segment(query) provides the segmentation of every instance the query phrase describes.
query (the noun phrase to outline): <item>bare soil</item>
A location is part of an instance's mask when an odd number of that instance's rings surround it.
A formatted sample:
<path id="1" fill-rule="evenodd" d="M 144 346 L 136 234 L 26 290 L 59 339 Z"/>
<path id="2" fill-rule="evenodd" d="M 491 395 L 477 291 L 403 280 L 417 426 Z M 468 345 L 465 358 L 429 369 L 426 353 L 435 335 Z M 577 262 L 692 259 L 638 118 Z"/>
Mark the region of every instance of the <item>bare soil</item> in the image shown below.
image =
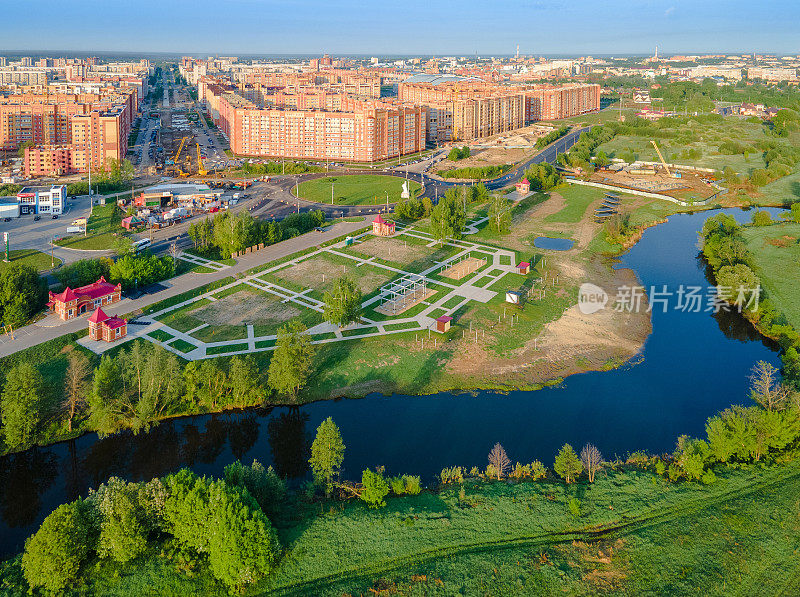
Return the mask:
<path id="1" fill-rule="evenodd" d="M 342 265 L 328 259 L 323 254 L 274 272 L 276 277 L 322 292 L 330 289 L 339 277 L 346 275 L 354 279 L 363 294 L 368 294 L 387 282 L 393 277 L 389 271 L 385 273 L 365 265 L 358 267 L 356 263 Z"/>
<path id="2" fill-rule="evenodd" d="M 300 315 L 300 309 L 290 303 L 282 303 L 279 297 L 256 291 L 244 289 L 213 302 L 193 312 L 192 316 L 212 325 L 228 325 L 232 326 L 248 324 L 263 324 L 282 323 Z"/>
<path id="3" fill-rule="evenodd" d="M 351 250 L 365 255 L 387 260 L 406 265 L 424 258 L 431 254 L 434 250 L 423 245 L 408 242 L 397 238 L 381 237 L 373 236 L 361 243 L 352 247 Z"/>

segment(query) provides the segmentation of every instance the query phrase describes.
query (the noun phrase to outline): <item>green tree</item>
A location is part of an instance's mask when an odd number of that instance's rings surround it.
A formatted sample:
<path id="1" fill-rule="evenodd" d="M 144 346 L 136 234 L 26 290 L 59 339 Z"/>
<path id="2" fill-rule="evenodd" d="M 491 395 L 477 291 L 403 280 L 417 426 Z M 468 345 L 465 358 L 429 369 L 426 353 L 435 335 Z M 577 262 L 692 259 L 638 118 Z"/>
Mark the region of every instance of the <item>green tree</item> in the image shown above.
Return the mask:
<path id="1" fill-rule="evenodd" d="M 370 509 L 386 506 L 385 498 L 388 494 L 390 489 L 388 484 L 383 475 L 379 472 L 374 472 L 369 469 L 365 469 L 362 474 L 362 484 L 363 488 L 360 495 L 360 499 L 366 503 Z"/>
<path id="2" fill-rule="evenodd" d="M 561 449 L 555 458 L 554 467 L 555 472 L 560 476 L 565 479 L 566 483 L 572 482 L 582 472 L 582 465 L 580 460 L 570 444 L 565 444 Z"/>
<path id="3" fill-rule="evenodd" d="M 90 259 L 82 259 L 58 268 L 53 274 L 60 284 L 66 287 L 74 288 L 92 283 L 98 280 L 101 276 L 109 279 L 110 275 L 110 269 L 113 263 L 111 259 L 107 257 L 101 257 Z"/>
<path id="4" fill-rule="evenodd" d="M 449 189 L 433 209 L 431 213 L 431 231 L 435 239 L 441 243 L 450 238 L 457 239 L 461 237 L 466 221 L 465 207 L 463 202 L 457 197 L 455 189 Z"/>
<path id="5" fill-rule="evenodd" d="M 754 226 L 768 226 L 774 223 L 773 222 L 770 213 L 764 210 L 759 210 L 754 213 L 751 221 Z"/>
<path id="6" fill-rule="evenodd" d="M 792 220 L 796 223 L 800 223 L 800 202 L 796 202 L 791 205 L 790 210 Z"/>
<path id="7" fill-rule="evenodd" d="M 733 266 L 722 266 L 716 274 L 717 282 L 721 297 L 743 309 L 747 306 L 750 310 L 757 305 L 756 300 L 760 292 L 760 279 L 749 266 L 739 263 Z"/>
<path id="8" fill-rule="evenodd" d="M 344 456 L 345 447 L 339 429 L 332 419 L 330 416 L 319 425 L 316 431 L 316 435 L 311 447 L 311 455 L 309 462 L 315 479 L 318 483 L 325 482 L 326 494 L 330 495 L 333 480 L 339 473 Z"/>
<path id="9" fill-rule="evenodd" d="M 41 417 L 42 399 L 44 384 L 41 375 L 35 367 L 26 360 L 8 369 L 1 399 L 2 405 L 2 424 L 6 446 L 13 447 L 26 445 L 32 442 Z"/>
<path id="10" fill-rule="evenodd" d="M 306 382 L 311 371 L 313 359 L 316 351 L 307 332 L 307 328 L 298 320 L 293 320 L 280 328 L 277 335 L 276 348 L 270 361 L 268 381 L 270 387 L 280 394 L 291 394 L 295 396 Z"/>
<path id="11" fill-rule="evenodd" d="M 499 234 L 505 234 L 509 232 L 512 216 L 510 203 L 506 197 L 502 195 L 497 195 L 492 198 L 489 210 L 490 226 L 493 231 Z"/>
<path id="12" fill-rule="evenodd" d="M 331 290 L 324 293 L 324 309 L 323 313 L 326 320 L 341 327 L 356 321 L 360 318 L 362 297 L 361 292 L 354 280 L 347 276 L 342 276 L 336 280 Z"/>
<path id="13" fill-rule="evenodd" d="M 47 296 L 46 284 L 39 276 L 35 269 L 27 265 L 12 262 L 9 266 L 0 271 L 0 321 L 5 325 L 19 326 L 24 324 L 38 311 L 43 307 Z"/>
<path id="14" fill-rule="evenodd" d="M 258 461 L 254 459 L 251 466 L 246 466 L 237 460 L 224 468 L 224 478 L 227 484 L 246 489 L 268 516 L 273 519 L 279 514 L 282 503 L 286 495 L 286 484 L 270 465 L 267 469 Z"/>
<path id="15" fill-rule="evenodd" d="M 34 147 L 35 143 L 32 141 L 28 140 L 21 143 L 18 148 L 17 152 L 17 156 L 20 157 L 24 157 L 25 153 L 25 150 L 30 147 Z"/>
<path id="16" fill-rule="evenodd" d="M 145 520 L 146 514 L 138 501 L 139 487 L 138 483 L 128 483 L 117 477 L 111 477 L 94 492 L 89 495 L 100 516 L 100 534 L 97 546 L 98 557 L 108 557 L 120 563 L 125 563 L 138 557 L 146 550 L 148 530 Z"/>
<path id="17" fill-rule="evenodd" d="M 250 406 L 262 403 L 265 397 L 260 381 L 260 373 L 256 364 L 251 356 L 243 357 L 238 355 L 231 358 L 228 376 L 228 381 L 230 389 L 230 404 L 240 407 Z"/>
<path id="18" fill-rule="evenodd" d="M 64 388 L 64 397 L 63 406 L 67 416 L 68 431 L 72 432 L 73 422 L 74 419 L 85 403 L 86 396 L 89 390 L 90 386 L 88 381 L 91 371 L 88 359 L 83 355 L 75 351 L 69 355 L 67 368 L 65 373 Z"/>
<path id="19" fill-rule="evenodd" d="M 81 499 L 68 504 L 62 504 L 46 517 L 35 534 L 26 541 L 22 561 L 22 569 L 26 580 L 32 588 L 39 588 L 48 593 L 61 594 L 78 580 L 81 566 L 87 559 L 95 544 L 96 535 L 91 523 L 90 507 Z"/>

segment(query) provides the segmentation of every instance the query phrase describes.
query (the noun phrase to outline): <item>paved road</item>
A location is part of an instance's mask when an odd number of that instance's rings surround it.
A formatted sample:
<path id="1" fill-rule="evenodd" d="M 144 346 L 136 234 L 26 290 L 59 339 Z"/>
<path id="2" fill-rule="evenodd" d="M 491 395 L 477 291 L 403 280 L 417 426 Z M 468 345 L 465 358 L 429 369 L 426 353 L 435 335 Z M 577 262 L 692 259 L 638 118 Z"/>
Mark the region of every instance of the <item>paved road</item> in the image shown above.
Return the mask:
<path id="1" fill-rule="evenodd" d="M 151 295 L 146 295 L 134 300 L 125 299 L 106 310 L 109 314 L 130 313 L 162 300 L 193 289 L 214 281 L 243 272 L 252 268 L 315 246 L 364 227 L 366 221 L 356 222 L 341 222 L 331 226 L 322 233 L 313 231 L 304 235 L 289 239 L 265 248 L 260 251 L 239 257 L 235 265 L 216 272 L 205 274 L 187 273 L 163 282 L 167 289 Z M 62 322 L 49 315 L 45 320 L 16 330 L 14 340 L 4 335 L 0 336 L 0 357 L 37 345 L 59 336 L 81 330 L 87 326 L 86 318 L 82 317 L 66 322 Z M 45 327 L 59 321 L 59 325 Z"/>

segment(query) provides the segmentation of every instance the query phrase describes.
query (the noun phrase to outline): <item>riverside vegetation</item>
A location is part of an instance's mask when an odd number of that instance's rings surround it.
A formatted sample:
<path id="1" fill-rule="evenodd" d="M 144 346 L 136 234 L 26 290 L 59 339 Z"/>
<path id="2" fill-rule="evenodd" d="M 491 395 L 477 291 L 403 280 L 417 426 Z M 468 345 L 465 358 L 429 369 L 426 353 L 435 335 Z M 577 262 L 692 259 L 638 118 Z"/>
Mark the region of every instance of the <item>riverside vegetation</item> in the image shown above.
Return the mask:
<path id="1" fill-rule="evenodd" d="M 129 483 L 113 477 L 81 499 L 61 506 L 48 516 L 20 554 L 0 566 L 0 585 L 9 594 L 128 594 L 149 592 L 196 594 L 332 594 L 371 590 L 388 594 L 504 593 L 548 594 L 557 589 L 575 594 L 663 591 L 685 595 L 694 590 L 712 594 L 740 581 L 775 593 L 790 588 L 797 570 L 798 522 L 791 505 L 800 483 L 797 461 L 800 433 L 800 394 L 766 363 L 758 363 L 752 372 L 751 407 L 733 407 L 707 421 L 705 439 L 679 437 L 675 453 L 656 456 L 636 452 L 623 460 L 605 460 L 591 444 L 576 453 L 567 443 L 558 453 L 551 471 L 540 462 L 514 464 L 499 443 L 490 450 L 485 468 L 455 466 L 443 470 L 431 488 L 423 488 L 420 478 L 406 474 L 387 477 L 382 468 L 364 470 L 360 483 L 339 480 L 346 444 L 332 419 L 321 422 L 309 452 L 313 480 L 290 490 L 271 467 L 234 462 L 225 468 L 223 480 L 200 477 L 188 470 L 147 482 Z"/>

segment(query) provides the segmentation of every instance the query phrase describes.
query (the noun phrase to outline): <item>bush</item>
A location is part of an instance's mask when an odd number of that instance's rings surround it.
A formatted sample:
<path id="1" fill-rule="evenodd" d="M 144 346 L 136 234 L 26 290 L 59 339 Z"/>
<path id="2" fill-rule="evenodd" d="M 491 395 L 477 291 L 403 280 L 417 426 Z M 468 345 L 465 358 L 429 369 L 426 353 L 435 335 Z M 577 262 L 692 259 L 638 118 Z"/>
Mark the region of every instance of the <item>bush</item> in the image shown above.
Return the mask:
<path id="1" fill-rule="evenodd" d="M 494 165 L 489 166 L 460 168 L 438 171 L 439 176 L 443 178 L 470 179 L 490 179 L 499 177 L 512 168 L 511 163 L 498 166 Z"/>
<path id="2" fill-rule="evenodd" d="M 447 468 L 442 469 L 439 475 L 440 482 L 441 484 L 458 483 L 462 483 L 464 478 L 463 473 L 462 467 L 458 466 Z"/>
<path id="3" fill-rule="evenodd" d="M 374 472 L 367 469 L 362 472 L 362 481 L 363 489 L 360 495 L 361 500 L 365 502 L 369 508 L 376 508 L 386 506 L 385 498 L 389 491 L 389 485 L 380 472 Z"/>
<path id="4" fill-rule="evenodd" d="M 520 480 L 527 479 L 535 481 L 545 477 L 547 469 L 541 462 L 537 460 L 530 464 L 523 465 L 517 461 L 515 468 L 508 475 L 513 479 Z"/>
<path id="5" fill-rule="evenodd" d="M 111 477 L 94 492 L 90 494 L 90 499 L 100 516 L 100 534 L 98 542 L 97 551 L 99 557 L 109 557 L 120 563 L 125 563 L 141 555 L 146 550 L 149 530 L 145 522 L 145 513 L 138 500 L 138 483 L 128 483 L 117 477 Z"/>
<path id="6" fill-rule="evenodd" d="M 468 158 L 470 155 L 470 149 L 467 145 L 460 148 L 456 147 L 452 148 L 448 154 L 447 159 L 451 161 L 457 161 L 461 159 Z"/>
<path id="7" fill-rule="evenodd" d="M 25 578 L 32 588 L 39 588 L 49 593 L 61 593 L 77 580 L 81 567 L 95 546 L 96 532 L 91 523 L 91 508 L 83 499 L 71 503 L 62 505 L 47 516 L 35 534 L 26 541 L 22 561 L 22 567 Z"/>
<path id="8" fill-rule="evenodd" d="M 759 227 L 772 225 L 773 223 L 770 213 L 764 210 L 759 210 L 754 213 L 751 220 L 753 225 Z"/>

